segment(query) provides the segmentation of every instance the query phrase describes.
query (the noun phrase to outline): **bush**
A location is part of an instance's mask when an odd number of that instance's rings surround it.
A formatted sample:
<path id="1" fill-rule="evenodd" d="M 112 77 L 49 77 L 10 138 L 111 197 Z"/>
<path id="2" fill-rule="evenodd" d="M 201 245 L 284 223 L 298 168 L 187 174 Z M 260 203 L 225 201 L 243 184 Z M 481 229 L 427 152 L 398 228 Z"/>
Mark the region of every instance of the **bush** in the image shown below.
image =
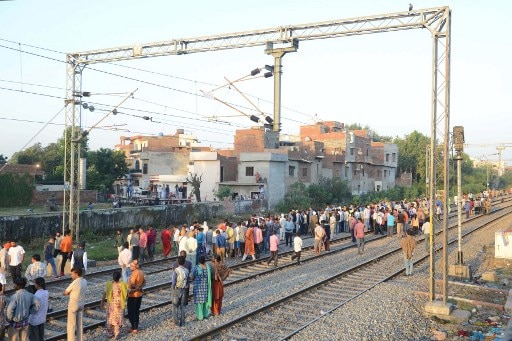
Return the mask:
<path id="1" fill-rule="evenodd" d="M 0 174 L 0 207 L 5 207 L 28 206 L 31 202 L 34 186 L 34 179 L 28 174 L 21 175 L 10 173 Z"/>
<path id="2" fill-rule="evenodd" d="M 229 187 L 225 186 L 220 186 L 218 191 L 215 194 L 215 195 L 219 200 L 223 200 L 224 198 L 229 196 L 231 193 L 231 191 Z"/>

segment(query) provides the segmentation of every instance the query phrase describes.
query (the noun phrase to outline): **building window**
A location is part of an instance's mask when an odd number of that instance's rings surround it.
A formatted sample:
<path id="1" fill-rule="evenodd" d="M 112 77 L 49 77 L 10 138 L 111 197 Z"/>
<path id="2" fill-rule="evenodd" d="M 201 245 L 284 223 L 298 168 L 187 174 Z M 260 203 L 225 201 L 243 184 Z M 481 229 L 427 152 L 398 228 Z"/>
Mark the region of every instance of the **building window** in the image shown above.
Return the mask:
<path id="1" fill-rule="evenodd" d="M 345 166 L 345 175 L 344 175 L 346 179 L 348 176 L 348 172 L 349 166 Z"/>
<path id="2" fill-rule="evenodd" d="M 379 170 L 377 172 L 377 177 L 380 178 L 381 178 L 382 174 L 382 172 L 383 171 Z"/>
<path id="3" fill-rule="evenodd" d="M 386 162 L 389 162 L 389 154 L 386 154 Z"/>
<path id="4" fill-rule="evenodd" d="M 384 171 L 384 177 L 387 177 L 388 176 L 387 172 L 389 171 L 385 170 Z"/>
<path id="5" fill-rule="evenodd" d="M 248 176 L 254 176 L 254 167 L 246 167 L 245 175 Z"/>
<path id="6" fill-rule="evenodd" d="M 350 148 L 350 155 L 353 156 L 354 154 L 354 148 Z"/>
<path id="7" fill-rule="evenodd" d="M 223 182 L 224 180 L 224 166 L 221 166 L 220 169 L 220 182 Z"/>
<path id="8" fill-rule="evenodd" d="M 143 164 L 143 174 L 148 174 L 148 164 L 144 163 L 146 164 Z"/>
<path id="9" fill-rule="evenodd" d="M 392 162 L 396 162 L 396 153 L 392 153 Z"/>
<path id="10" fill-rule="evenodd" d="M 306 168 L 302 168 L 302 175 L 303 177 L 307 177 L 308 175 L 308 169 Z"/>
<path id="11" fill-rule="evenodd" d="M 295 167 L 293 166 L 289 166 L 289 175 L 290 177 L 294 177 L 295 175 Z"/>
<path id="12" fill-rule="evenodd" d="M 134 169 L 140 169 L 140 161 L 138 160 L 135 161 L 135 165 Z"/>

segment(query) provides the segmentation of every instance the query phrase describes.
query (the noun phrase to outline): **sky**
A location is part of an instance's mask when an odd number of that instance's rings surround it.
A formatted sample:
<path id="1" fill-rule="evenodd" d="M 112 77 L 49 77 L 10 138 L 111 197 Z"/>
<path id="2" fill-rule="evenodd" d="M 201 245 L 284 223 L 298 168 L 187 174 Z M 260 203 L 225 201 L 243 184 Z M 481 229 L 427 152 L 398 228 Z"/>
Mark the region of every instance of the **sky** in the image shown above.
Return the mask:
<path id="1" fill-rule="evenodd" d="M 71 1 L 0 0 L 0 154 L 8 156 L 38 142 L 45 146 L 61 137 L 65 123 L 64 104 L 66 81 L 65 57 L 67 53 L 153 42 L 212 35 L 404 11 L 408 10 L 408 1 L 361 0 L 271 1 L 264 0 L 166 1 L 92 0 L 78 4 Z M 298 134 L 300 125 L 333 120 L 348 124 L 357 123 L 375 130 L 379 135 L 403 137 L 414 131 L 430 136 L 431 90 L 431 35 L 426 29 L 300 42 L 298 51 L 284 55 L 282 82 L 282 134 Z M 264 46 L 216 52 L 209 52 L 91 65 L 83 70 L 82 90 L 94 94 L 84 100 L 95 107 L 95 112 L 83 110 L 81 124 L 85 129 L 95 125 L 101 128 L 90 130 L 89 149 L 114 148 L 121 136 L 173 134 L 180 128 L 197 137 L 201 145 L 222 148 L 232 147 L 235 131 L 253 126 L 247 115 L 257 114 L 249 103 L 232 87 L 228 88 L 226 78 L 232 81 L 248 75 L 252 69 L 273 63 L 273 58 L 264 53 Z M 508 23 L 512 2 L 505 0 L 486 2 L 472 0 L 412 1 L 415 9 L 448 6 L 452 9 L 452 39 L 450 124 L 465 126 L 466 154 L 478 158 L 497 160 L 496 144 L 509 143 L 511 147 L 503 150 L 503 160 L 512 165 L 511 110 L 509 98 L 512 93 L 512 47 L 510 40 L 512 29 Z M 253 78 L 235 84 L 263 114 L 272 116 L 273 79 Z M 209 92 L 219 87 L 211 93 L 222 101 L 239 105 L 241 113 L 202 95 L 202 91 Z M 128 98 L 116 116 L 106 114 L 135 90 L 134 98 Z"/>

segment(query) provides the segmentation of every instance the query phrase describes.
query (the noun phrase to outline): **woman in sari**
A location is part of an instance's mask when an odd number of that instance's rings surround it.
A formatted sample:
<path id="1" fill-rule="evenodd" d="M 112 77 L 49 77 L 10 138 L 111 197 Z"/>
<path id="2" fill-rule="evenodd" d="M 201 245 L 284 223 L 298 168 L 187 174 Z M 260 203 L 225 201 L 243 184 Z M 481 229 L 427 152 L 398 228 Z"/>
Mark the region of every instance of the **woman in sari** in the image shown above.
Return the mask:
<path id="1" fill-rule="evenodd" d="M 232 270 L 223 264 L 221 260 L 222 259 L 220 255 L 217 255 L 213 261 L 213 276 L 212 287 L 213 303 L 211 308 L 211 312 L 215 317 L 221 313 L 222 303 L 224 292 L 223 283 L 226 278 L 230 275 Z"/>
<path id="2" fill-rule="evenodd" d="M 124 310 L 126 306 L 128 290 L 127 284 L 120 280 L 122 272 L 116 271 L 113 274 L 113 281 L 107 281 L 106 288 L 101 301 L 101 307 L 104 308 L 105 298 L 107 301 L 106 327 L 108 338 L 117 338 L 123 325 L 124 315 Z"/>
<path id="3" fill-rule="evenodd" d="M 206 264 L 206 260 L 204 255 L 199 257 L 199 264 L 194 267 L 190 275 L 190 280 L 194 282 L 193 291 L 194 301 L 196 312 L 196 316 L 198 320 L 202 320 L 209 317 L 210 311 L 212 304 L 212 279 L 210 266 Z"/>
<path id="4" fill-rule="evenodd" d="M 167 226 L 161 233 L 161 238 L 163 247 L 163 251 L 164 259 L 168 257 L 172 250 L 171 241 L 172 236 L 170 226 Z"/>
<path id="5" fill-rule="evenodd" d="M 245 245 L 245 252 L 242 261 L 246 261 L 245 260 L 249 254 L 253 259 L 253 260 L 257 259 L 255 257 L 254 236 L 254 223 L 251 222 L 248 229 L 247 230 L 245 236 L 246 236 Z"/>

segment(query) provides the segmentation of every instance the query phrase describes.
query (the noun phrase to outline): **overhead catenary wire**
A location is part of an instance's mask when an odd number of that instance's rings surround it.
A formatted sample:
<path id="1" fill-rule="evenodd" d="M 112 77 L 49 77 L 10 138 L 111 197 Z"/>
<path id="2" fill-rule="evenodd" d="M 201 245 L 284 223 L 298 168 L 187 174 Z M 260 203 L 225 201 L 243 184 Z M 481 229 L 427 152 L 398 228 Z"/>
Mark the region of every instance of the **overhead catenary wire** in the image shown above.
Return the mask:
<path id="1" fill-rule="evenodd" d="M 202 84 L 211 85 L 211 83 L 194 80 L 161 73 L 134 67 L 122 65 L 117 63 L 105 63 L 105 65 L 113 65 L 121 67 L 163 76 L 179 79 Z M 64 52 L 22 43 L 0 38 L 0 41 L 4 41 L 12 43 L 20 44 L 34 48 L 66 55 Z M 23 50 L 22 53 L 24 53 L 62 63 L 67 63 L 67 61 L 62 60 Z M 163 86 L 167 89 L 184 93 L 194 96 L 199 97 L 202 95 L 184 90 Z M 310 118 L 315 118 L 315 115 L 306 114 L 294 109 L 289 108 L 285 106 L 281 106 L 286 109 Z M 123 75 L 119 75 L 114 73 L 101 70 L 95 68 L 89 67 L 90 70 L 106 73 L 114 76 L 123 77 Z M 246 95 L 257 99 L 267 103 L 272 103 L 272 102 L 253 95 L 243 93 Z M 3 45 L 0 45 L 0 47 L 17 51 L 17 49 Z M 287 118 L 283 116 L 283 118 L 294 122 L 306 124 L 306 123 Z M 150 82 L 145 84 L 156 86 L 160 86 L 161 85 Z M 145 81 L 132 78 L 128 78 L 132 80 L 144 83 Z M 251 108 L 240 106 L 245 109 L 253 109 Z"/>
<path id="2" fill-rule="evenodd" d="M 20 49 L 22 45 L 34 48 L 61 54 L 63 52 L 27 44 L 23 44 L 0 38 L 0 40 L 18 44 L 18 49 L 12 48 L 1 44 L 0 47 L 19 52 L 20 58 L 23 53 L 37 57 L 61 63 L 67 63 L 66 61 L 41 54 Z M 29 91 L 23 89 L 23 84 L 34 86 L 60 90 L 64 88 L 52 86 L 25 82 L 23 82 L 23 78 L 18 82 L 15 81 L 1 80 L 7 82 L 16 83 L 21 85 L 21 89 L 15 89 L 4 87 L 0 87 L 0 89 L 8 91 L 15 91 L 26 94 L 37 95 L 51 98 L 62 99 L 66 99 L 61 96 L 57 96 L 41 92 Z M 110 72 L 89 67 L 89 69 L 107 74 L 113 76 L 121 77 L 152 86 L 161 86 L 163 88 L 188 94 L 196 97 L 196 101 L 200 95 L 196 93 L 146 81 L 132 77 L 128 77 Z M 183 77 L 178 77 L 161 73 L 113 63 L 105 63 L 142 72 L 194 82 L 195 83 L 212 84 L 195 80 L 191 80 Z M 213 124 L 217 124 L 244 127 L 248 125 L 243 125 L 213 120 L 205 116 L 198 114 L 206 118 L 206 120 L 196 119 L 195 120 L 207 122 Z M 193 114 L 198 115 L 197 113 L 173 107 L 163 104 L 159 104 L 152 102 L 153 104 L 160 105 L 167 109 L 168 108 Z M 285 115 L 282 119 L 304 124 L 308 124 L 298 120 L 287 118 Z M 249 94 L 248 95 L 264 102 L 272 103 L 271 102 Z M 162 115 L 167 116 L 165 113 L 153 112 L 156 115 Z M 140 109 L 124 108 L 127 110 L 141 111 Z M 187 117 L 180 117 L 189 120 L 194 118 Z M 162 123 L 155 120 L 150 120 L 154 123 Z M 239 106 L 242 108 L 253 110 L 255 109 Z M 229 143 L 224 141 L 216 141 L 220 143 Z M 178 122 L 180 126 L 185 125 L 181 122 Z M 292 111 L 302 114 L 301 112 L 294 110 Z M 178 117 L 177 115 L 167 115 Z M 310 116 L 305 113 L 304 116 Z M 41 130 L 36 134 L 40 134 Z M 197 129 L 198 126 L 193 127 Z M 238 104 L 232 104 L 238 106 Z"/>
<path id="3" fill-rule="evenodd" d="M 211 123 L 224 125 L 237 126 L 243 128 L 247 126 L 237 125 L 228 122 L 203 120 L 196 118 L 185 117 L 181 116 L 180 118 L 188 119 Z M 12 91 L 28 93 L 29 94 L 55 98 L 63 100 L 63 97 L 48 95 L 49 94 L 38 93 L 27 91 L 22 91 L 17 89 L 13 89 L 0 87 L 0 89 L 8 90 Z M 130 108 L 126 108 L 122 107 L 121 109 L 141 112 L 172 117 L 177 115 L 172 115 L 156 112 L 146 110 Z M 119 111 L 117 113 L 139 118 L 143 118 L 147 116 L 142 116 L 130 114 Z M 91 102 L 92 104 L 96 104 L 108 106 L 112 107 L 112 105 L 105 104 L 97 102 Z M 185 124 L 182 122 L 180 122 L 176 125 L 184 126 Z M 217 141 L 220 143 L 227 144 L 231 144 L 224 141 Z M 191 128 L 197 129 L 196 124 Z M 160 123 L 157 121 L 151 120 L 155 123 Z M 37 122 L 40 123 L 45 123 L 43 122 Z M 210 142 L 215 142 L 214 140 Z"/>
<path id="4" fill-rule="evenodd" d="M 106 131 L 123 131 L 132 133 L 137 135 L 146 136 L 152 136 L 156 137 L 160 134 L 152 132 L 136 131 L 130 129 L 122 128 L 115 127 L 96 127 L 95 129 Z M 0 117 L 0 120 L 13 121 L 15 122 L 26 123 L 45 124 L 53 126 L 65 126 L 64 123 L 47 122 L 34 120 L 21 119 L 8 117 Z M 201 143 L 206 142 L 228 145 L 233 145 L 233 142 L 226 140 L 201 139 Z M 234 138 L 236 135 L 226 131 L 223 131 L 223 136 L 228 136 Z M 253 146 L 253 144 L 247 143 L 238 143 L 238 145 L 243 147 L 246 146 Z M 190 129 L 199 130 L 204 130 L 208 132 L 208 130 L 197 128 L 194 124 Z M 86 126 L 83 128 L 87 129 L 91 128 L 91 126 Z M 178 125 L 181 127 L 183 126 L 188 127 L 187 125 Z M 233 148 L 222 148 L 225 149 L 230 150 Z M 218 133 L 218 131 L 209 131 L 211 132 Z M 169 125 L 171 124 L 163 123 L 162 124 Z M 282 135 L 288 135 L 287 133 Z M 22 148 L 20 151 L 24 149 Z"/>
<path id="5" fill-rule="evenodd" d="M 53 115 L 51 119 L 44 124 L 38 131 L 23 147 L 19 149 L 20 151 L 25 149 L 43 130 L 65 109 L 65 107 L 64 105 L 57 113 Z"/>

